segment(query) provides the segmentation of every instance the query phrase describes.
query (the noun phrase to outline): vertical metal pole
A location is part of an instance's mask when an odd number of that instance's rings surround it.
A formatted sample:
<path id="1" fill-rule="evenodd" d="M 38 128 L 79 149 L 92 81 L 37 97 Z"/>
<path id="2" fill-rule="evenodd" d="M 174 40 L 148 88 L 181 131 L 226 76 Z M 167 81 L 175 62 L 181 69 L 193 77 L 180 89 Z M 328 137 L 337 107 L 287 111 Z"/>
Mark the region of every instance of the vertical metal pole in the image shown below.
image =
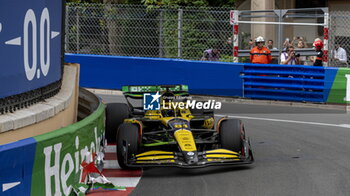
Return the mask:
<path id="1" fill-rule="evenodd" d="M 278 26 L 278 42 L 279 54 L 281 54 L 283 49 L 282 30 L 282 24 L 281 26 L 282 18 L 282 10 L 279 10 L 279 12 L 278 17 L 280 25 L 279 23 Z M 278 58 L 278 64 L 282 63 L 279 61 L 281 61 L 278 55 L 277 60 Z"/>
<path id="2" fill-rule="evenodd" d="M 80 49 L 80 16 L 79 9 L 77 9 L 76 19 L 77 33 L 77 38 L 76 49 L 76 53 L 79 53 Z"/>
<path id="3" fill-rule="evenodd" d="M 329 14 L 327 9 L 327 12 L 324 13 L 324 46 L 323 50 L 324 48 L 323 63 L 326 68 L 328 65 L 328 41 L 329 33 L 328 35 L 329 25 Z"/>
<path id="4" fill-rule="evenodd" d="M 163 36 L 162 38 L 163 30 L 163 9 L 161 9 L 160 12 L 159 30 L 159 57 L 162 58 L 163 56 Z"/>
<path id="5" fill-rule="evenodd" d="M 65 15 L 66 13 L 65 22 L 65 45 L 64 49 L 65 47 L 65 52 L 70 52 L 69 49 L 68 45 L 69 43 L 68 44 L 69 38 L 68 40 L 69 36 L 69 26 L 68 21 L 69 23 L 68 17 L 69 19 L 70 13 L 69 15 L 70 11 L 69 6 L 66 6 L 66 10 Z"/>
<path id="6" fill-rule="evenodd" d="M 278 38 L 279 54 L 282 54 L 283 50 L 284 45 L 283 47 L 284 40 L 283 36 L 284 32 L 284 25 L 283 25 L 280 23 L 284 21 L 284 16 L 287 12 L 289 10 L 286 10 L 282 9 L 281 11 L 280 9 L 279 16 L 279 24 L 280 22 L 278 29 L 279 29 Z M 278 58 L 278 62 L 280 65 L 281 61 L 279 55 Z"/>
<path id="7" fill-rule="evenodd" d="M 234 13 L 234 17 L 233 34 L 233 62 L 237 63 L 238 61 L 238 52 L 239 38 L 238 34 L 239 26 L 238 27 L 239 23 L 238 21 L 239 17 L 239 11 L 235 10 Z"/>
<path id="8" fill-rule="evenodd" d="M 182 31 L 183 15 L 183 9 L 178 9 L 178 57 L 181 58 L 182 56 Z"/>

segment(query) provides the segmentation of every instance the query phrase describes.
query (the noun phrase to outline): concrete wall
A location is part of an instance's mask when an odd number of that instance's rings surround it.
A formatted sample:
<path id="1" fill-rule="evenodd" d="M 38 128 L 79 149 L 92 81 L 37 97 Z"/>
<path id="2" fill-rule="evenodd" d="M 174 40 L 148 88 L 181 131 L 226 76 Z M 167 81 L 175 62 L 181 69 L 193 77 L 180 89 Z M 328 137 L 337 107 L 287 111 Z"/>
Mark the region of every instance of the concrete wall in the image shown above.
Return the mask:
<path id="1" fill-rule="evenodd" d="M 11 114 L 1 115 L 3 121 L 0 124 L 12 123 L 15 129 L 6 130 L 6 125 L 0 134 L 0 145 L 35 136 L 55 130 L 69 125 L 75 123 L 77 119 L 79 80 L 79 64 L 70 64 L 65 67 L 61 90 L 57 95 L 43 102 L 41 102 L 25 109 L 17 111 Z M 14 119 L 5 122 L 4 118 L 9 115 L 13 116 Z M 59 102 L 63 100 L 65 101 L 61 107 Z M 48 104 L 48 102 L 52 102 L 52 104 Z M 50 105 L 53 107 L 50 110 Z M 36 112 L 33 111 L 35 107 Z M 63 110 L 58 112 L 57 110 Z"/>

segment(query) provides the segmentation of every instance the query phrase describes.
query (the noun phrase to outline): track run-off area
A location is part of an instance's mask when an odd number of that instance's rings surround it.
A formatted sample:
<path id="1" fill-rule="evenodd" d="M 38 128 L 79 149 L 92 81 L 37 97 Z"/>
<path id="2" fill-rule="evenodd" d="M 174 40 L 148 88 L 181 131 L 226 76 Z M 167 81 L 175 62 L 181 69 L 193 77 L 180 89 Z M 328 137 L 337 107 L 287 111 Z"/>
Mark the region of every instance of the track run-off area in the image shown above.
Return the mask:
<path id="1" fill-rule="evenodd" d="M 350 115 L 343 110 L 312 108 L 289 106 L 281 106 L 272 104 L 262 105 L 235 103 L 223 103 L 222 109 L 215 112 L 217 117 L 225 116 L 242 119 L 245 125 L 247 136 L 250 138 L 255 161 L 252 165 L 240 166 L 210 167 L 198 169 L 185 169 L 164 167 L 152 168 L 145 168 L 139 171 L 140 178 L 133 188 L 129 188 L 127 192 L 112 192 L 107 195 L 147 195 L 151 196 L 158 195 L 205 195 L 209 196 L 236 195 L 328 195 L 350 195 Z M 106 102 L 124 102 L 121 95 L 98 95 Z M 130 173 L 124 173 L 125 178 L 135 179 L 135 170 Z M 112 178 L 115 185 L 122 185 L 125 181 L 116 178 Z M 109 169 L 109 177 L 122 171 Z M 113 156 L 113 150 L 111 150 L 108 156 Z M 107 164 L 113 165 L 115 163 L 111 162 Z"/>

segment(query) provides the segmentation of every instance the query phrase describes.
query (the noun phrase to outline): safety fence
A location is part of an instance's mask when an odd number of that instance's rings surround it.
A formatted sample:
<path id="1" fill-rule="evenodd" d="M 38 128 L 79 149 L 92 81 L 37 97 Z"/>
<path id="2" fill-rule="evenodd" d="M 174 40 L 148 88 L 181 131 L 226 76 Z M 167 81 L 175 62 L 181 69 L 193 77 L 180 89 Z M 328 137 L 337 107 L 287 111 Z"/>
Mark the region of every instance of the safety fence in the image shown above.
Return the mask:
<path id="1" fill-rule="evenodd" d="M 66 13 L 66 27 L 65 48 L 67 53 L 149 57 L 172 58 L 195 60 L 200 60 L 205 49 L 216 48 L 222 49 L 220 61 L 227 62 L 233 62 L 233 26 L 229 24 L 230 16 L 230 11 L 235 8 L 191 7 L 177 8 L 165 7 L 149 9 L 145 6 L 139 5 L 127 5 L 115 4 L 111 5 L 101 4 L 67 4 Z M 350 52 L 348 31 L 350 26 L 350 20 L 348 12 L 329 12 L 329 19 L 325 19 L 323 10 L 328 8 L 315 8 L 313 12 L 307 9 L 277 10 L 259 11 L 250 15 L 243 14 L 251 11 L 242 11 L 241 19 L 245 18 L 243 22 L 249 22 L 266 18 L 266 23 L 276 21 L 276 25 L 268 24 L 240 24 L 238 34 L 239 39 L 238 50 L 239 62 L 247 62 L 250 49 L 249 40 L 261 35 L 261 31 L 266 32 L 265 39 L 275 41 L 271 46 L 275 58 L 274 63 L 278 64 L 280 55 L 287 43 L 292 44 L 301 55 L 302 65 L 313 65 L 312 58 L 315 54 L 312 44 L 315 38 L 328 39 L 328 67 L 343 67 L 348 65 L 334 60 L 332 52 L 337 41 L 348 52 Z M 323 26 L 277 25 L 281 21 L 288 23 L 317 23 L 321 24 L 329 20 L 329 28 L 325 33 Z M 257 19 L 251 17 L 262 17 Z"/>
<path id="2" fill-rule="evenodd" d="M 101 103 L 96 105 L 89 107 L 94 112 L 90 115 L 78 122 L 69 126 L 53 131 L 49 133 L 33 137 L 4 145 L 0 145 L 0 158 L 1 162 L 0 167 L 0 195 L 73 195 L 73 186 L 81 181 L 81 171 L 80 166 L 87 152 L 99 152 L 103 143 L 104 134 L 105 106 Z M 85 91 L 85 97 L 87 96 Z"/>
<path id="3" fill-rule="evenodd" d="M 92 55 L 72 54 L 66 54 L 65 58 L 66 62 L 73 62 L 81 64 L 81 74 L 80 85 L 84 87 L 107 89 L 120 89 L 124 85 L 148 85 L 171 84 L 188 84 L 191 94 L 196 94 L 222 96 L 231 96 L 247 98 L 291 101 L 306 102 L 333 103 L 346 104 L 350 99 L 350 89 L 348 94 L 347 88 L 350 88 L 347 78 L 350 77 L 350 69 L 344 68 L 281 65 L 277 66 L 272 64 L 266 65 L 261 65 L 246 63 L 237 63 L 217 62 L 195 61 L 159 58 L 127 57 Z"/>
<path id="4" fill-rule="evenodd" d="M 232 36 L 232 28 L 229 22 L 229 12 L 230 8 L 198 7 L 192 7 L 176 8 L 166 7 L 149 9 L 147 6 L 137 5 L 115 4 L 67 4 L 66 11 L 66 35 L 65 39 L 66 47 L 66 52 L 71 53 L 108 55 L 177 58 L 199 60 L 203 55 L 203 51 L 215 47 L 220 47 L 222 60 L 232 61 L 232 45 L 227 44 L 227 39 Z"/>
<path id="5" fill-rule="evenodd" d="M 330 58 L 329 62 L 332 66 L 337 67 L 348 67 L 350 63 L 349 55 L 350 55 L 350 21 L 350 11 L 333 11 L 331 12 L 330 13 L 330 29 L 333 29 L 332 30 L 329 34 L 329 43 Z M 338 46 L 344 49 L 345 51 L 346 57 L 339 58 L 339 56 L 335 56 L 335 50 L 339 50 L 335 47 Z"/>

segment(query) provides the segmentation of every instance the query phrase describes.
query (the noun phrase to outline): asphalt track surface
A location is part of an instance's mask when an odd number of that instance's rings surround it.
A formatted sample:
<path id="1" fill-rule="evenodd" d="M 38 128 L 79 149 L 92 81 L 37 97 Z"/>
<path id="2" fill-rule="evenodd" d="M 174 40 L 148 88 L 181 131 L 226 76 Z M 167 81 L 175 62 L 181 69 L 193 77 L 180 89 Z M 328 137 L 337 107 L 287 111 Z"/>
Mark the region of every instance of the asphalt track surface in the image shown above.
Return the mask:
<path id="1" fill-rule="evenodd" d="M 246 128 L 246 133 L 251 140 L 255 161 L 252 165 L 243 166 L 210 167 L 198 169 L 163 168 L 148 168 L 144 169 L 142 178 L 136 188 L 131 195 L 153 196 L 158 195 L 176 196 L 193 195 L 221 196 L 226 195 L 266 195 L 270 196 L 281 195 L 306 195 L 310 196 L 317 195 L 350 195 L 350 115 L 342 111 L 291 107 L 287 106 L 261 105 L 226 103 L 221 110 L 215 113 L 222 115 L 227 115 L 233 117 L 238 117 L 242 119 Z M 123 98 L 114 96 L 102 95 L 103 99 L 108 102 L 120 102 Z"/>

